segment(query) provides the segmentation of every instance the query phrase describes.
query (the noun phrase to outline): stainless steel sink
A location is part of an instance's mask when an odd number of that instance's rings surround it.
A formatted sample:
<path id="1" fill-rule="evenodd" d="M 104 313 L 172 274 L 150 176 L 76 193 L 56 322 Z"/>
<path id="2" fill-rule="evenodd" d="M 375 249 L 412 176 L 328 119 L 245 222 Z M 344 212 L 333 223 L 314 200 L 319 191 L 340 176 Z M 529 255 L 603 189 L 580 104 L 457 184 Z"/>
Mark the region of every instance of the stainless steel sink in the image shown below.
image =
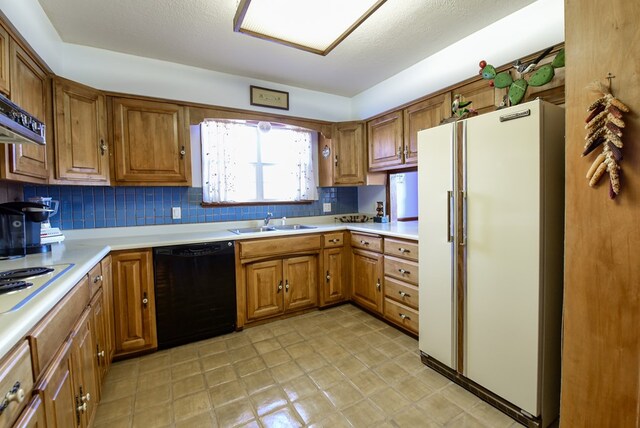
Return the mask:
<path id="1" fill-rule="evenodd" d="M 229 229 L 230 232 L 237 234 L 253 233 L 264 232 L 275 231 L 276 229 L 274 227 L 270 226 L 263 226 L 259 227 L 251 227 L 243 228 Z"/>
<path id="2" fill-rule="evenodd" d="M 310 229 L 314 229 L 318 227 L 316 226 L 311 226 L 299 224 L 290 224 L 288 225 L 278 225 L 272 226 L 277 230 L 295 230 Z"/>

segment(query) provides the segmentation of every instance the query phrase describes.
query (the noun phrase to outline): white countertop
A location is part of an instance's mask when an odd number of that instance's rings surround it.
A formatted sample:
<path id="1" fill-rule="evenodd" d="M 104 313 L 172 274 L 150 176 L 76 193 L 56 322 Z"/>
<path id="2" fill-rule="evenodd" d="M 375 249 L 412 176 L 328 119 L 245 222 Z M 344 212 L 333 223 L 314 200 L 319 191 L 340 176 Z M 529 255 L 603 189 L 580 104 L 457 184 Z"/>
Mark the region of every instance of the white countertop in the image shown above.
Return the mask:
<path id="1" fill-rule="evenodd" d="M 316 217 L 288 218 L 287 224 L 303 224 L 317 226 L 317 228 L 298 230 L 260 232 L 240 235 L 231 232 L 227 229 L 257 226 L 257 221 L 210 223 L 75 230 L 64 231 L 66 238 L 64 242 L 52 245 L 52 251 L 44 254 L 34 254 L 18 259 L 0 262 L 0 271 L 26 267 L 43 266 L 65 263 L 74 263 L 73 267 L 18 310 L 0 314 L 0 359 L 37 324 L 89 270 L 112 250 L 121 250 L 217 241 L 249 239 L 346 230 L 379 234 L 392 237 L 418 240 L 418 222 L 384 223 L 343 223 L 335 222 L 333 216 Z M 279 224 L 279 219 L 273 219 L 272 224 Z"/>

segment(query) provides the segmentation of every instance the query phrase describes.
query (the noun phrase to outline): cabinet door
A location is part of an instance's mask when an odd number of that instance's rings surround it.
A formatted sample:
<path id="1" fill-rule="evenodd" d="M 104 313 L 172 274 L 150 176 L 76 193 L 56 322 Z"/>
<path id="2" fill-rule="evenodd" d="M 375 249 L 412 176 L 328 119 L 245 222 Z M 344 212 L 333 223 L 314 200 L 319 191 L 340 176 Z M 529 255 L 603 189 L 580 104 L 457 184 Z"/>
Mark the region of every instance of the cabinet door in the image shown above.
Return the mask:
<path id="1" fill-rule="evenodd" d="M 284 309 L 283 296 L 284 290 L 282 274 L 282 260 L 273 260 L 269 261 L 252 263 L 246 265 L 246 290 L 247 319 L 250 320 L 276 315 L 282 313 Z"/>
<path id="2" fill-rule="evenodd" d="M 54 91 L 55 115 L 55 179 L 68 182 L 99 184 L 109 185 L 109 161 L 106 142 L 106 103 L 105 98 L 100 91 L 63 79 L 56 79 Z"/>
<path id="3" fill-rule="evenodd" d="M 30 401 L 20 417 L 13 426 L 15 428 L 45 428 L 46 424 L 44 410 L 44 406 L 41 399 L 37 394 Z"/>
<path id="4" fill-rule="evenodd" d="M 9 95 L 10 91 L 10 56 L 9 51 L 10 37 L 7 31 L 4 27 L 0 26 L 0 92 L 4 93 L 5 95 Z"/>
<path id="5" fill-rule="evenodd" d="M 108 371 L 115 352 L 115 340 L 114 317 L 113 281 L 112 268 L 112 259 L 110 255 L 101 260 L 103 297 L 105 317 L 105 347 L 106 355 L 104 360 L 105 366 L 105 371 Z"/>
<path id="6" fill-rule="evenodd" d="M 96 368 L 96 391 L 98 395 L 95 399 L 99 399 L 103 379 L 106 374 L 107 366 L 107 358 L 108 352 L 106 349 L 106 310 L 103 290 L 99 289 L 94 296 L 90 304 L 93 318 L 93 330 L 94 352 Z"/>
<path id="7" fill-rule="evenodd" d="M 11 40 L 10 45 L 11 71 L 11 95 L 12 101 L 47 125 L 47 94 L 50 83 L 45 72 L 15 41 Z M 46 147 L 33 144 L 23 144 L 3 145 L 0 150 L 4 157 L 1 167 L 4 171 L 1 177 L 26 182 L 45 183 L 48 177 Z M 47 135 L 52 135 L 49 131 Z"/>
<path id="8" fill-rule="evenodd" d="M 71 353 L 73 382 L 76 395 L 76 404 L 80 407 L 79 411 L 80 417 L 80 426 L 84 428 L 90 425 L 98 402 L 98 397 L 96 379 L 96 358 L 95 347 L 93 337 L 93 322 L 91 308 L 87 308 L 83 313 L 77 323 L 72 333 L 72 340 L 73 340 Z"/>
<path id="9" fill-rule="evenodd" d="M 80 426 L 80 415 L 77 411 L 75 402 L 76 398 L 72 377 L 71 349 L 72 345 L 70 337 L 62 346 L 54 359 L 44 374 L 36 389 L 44 404 L 46 424 L 47 428 L 71 428 Z"/>
<path id="10" fill-rule="evenodd" d="M 368 161 L 369 170 L 384 170 L 392 168 L 402 164 L 403 160 L 403 130 L 402 111 L 397 111 L 372 120 L 367 123 Z"/>
<path id="11" fill-rule="evenodd" d="M 383 256 L 380 254 L 357 249 L 353 249 L 352 267 L 352 297 L 355 302 L 370 310 L 380 313 L 382 313 L 382 305 Z"/>
<path id="12" fill-rule="evenodd" d="M 422 130 L 434 127 L 439 125 L 441 120 L 450 116 L 451 95 L 448 93 L 432 97 L 428 99 L 412 105 L 404 109 L 404 161 L 406 166 L 417 165 L 418 143 L 417 133 Z"/>
<path id="13" fill-rule="evenodd" d="M 465 101 L 470 101 L 473 103 L 468 107 L 475 109 L 480 114 L 494 111 L 501 100 L 496 100 L 496 90 L 494 87 L 490 86 L 488 80 L 481 79 L 455 89 L 451 94 L 452 100 L 455 96 L 455 94 L 460 94 Z"/>
<path id="14" fill-rule="evenodd" d="M 115 180 L 120 183 L 135 185 L 144 185 L 187 186 L 191 184 L 191 173 L 188 125 L 185 119 L 185 110 L 182 106 L 175 104 L 124 98 L 113 98 L 113 128 Z"/>
<path id="15" fill-rule="evenodd" d="M 344 278 L 345 272 L 345 266 L 343 254 L 345 252 L 341 246 L 336 248 L 328 248 L 323 251 L 323 261 L 324 271 L 323 275 L 324 281 L 321 285 L 320 289 L 321 299 L 321 304 L 324 305 L 339 302 L 345 300 L 345 282 Z"/>
<path id="16" fill-rule="evenodd" d="M 283 270 L 285 294 L 284 297 L 284 307 L 285 311 L 291 311 L 309 307 L 313 307 L 317 305 L 317 255 L 294 257 L 283 260 Z"/>
<path id="17" fill-rule="evenodd" d="M 151 250 L 116 252 L 112 253 L 113 271 L 115 334 L 115 341 L 116 355 L 122 355 L 157 348 L 157 342 L 153 285 L 152 257 Z"/>
<path id="18" fill-rule="evenodd" d="M 365 154 L 364 139 L 364 125 L 360 122 L 337 123 L 332 136 L 333 143 L 334 170 L 334 184 L 341 184 L 352 185 L 365 184 L 365 172 L 364 168 L 365 164 L 364 158 Z"/>

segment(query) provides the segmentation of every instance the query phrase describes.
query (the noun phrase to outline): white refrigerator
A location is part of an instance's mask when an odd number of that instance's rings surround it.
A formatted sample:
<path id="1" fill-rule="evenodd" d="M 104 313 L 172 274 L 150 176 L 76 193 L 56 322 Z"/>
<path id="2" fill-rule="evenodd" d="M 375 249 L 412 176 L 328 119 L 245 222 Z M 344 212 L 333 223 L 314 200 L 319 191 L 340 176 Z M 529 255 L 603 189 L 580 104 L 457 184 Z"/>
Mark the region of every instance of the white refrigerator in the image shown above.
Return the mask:
<path id="1" fill-rule="evenodd" d="M 558 417 L 559 409 L 561 311 L 562 303 L 564 180 L 564 109 L 538 100 L 418 132 L 418 149 L 420 333 L 419 344 L 423 362 L 527 425 L 546 426 Z"/>

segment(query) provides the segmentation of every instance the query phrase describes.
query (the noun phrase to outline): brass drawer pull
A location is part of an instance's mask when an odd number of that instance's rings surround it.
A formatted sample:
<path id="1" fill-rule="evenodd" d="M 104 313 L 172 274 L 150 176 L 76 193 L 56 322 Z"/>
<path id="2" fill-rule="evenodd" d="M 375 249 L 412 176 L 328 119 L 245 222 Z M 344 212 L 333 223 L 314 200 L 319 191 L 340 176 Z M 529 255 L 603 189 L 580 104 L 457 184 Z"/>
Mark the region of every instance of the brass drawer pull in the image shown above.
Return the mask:
<path id="1" fill-rule="evenodd" d="M 335 243 L 333 244 L 340 242 L 340 240 L 335 238 L 329 240 L 330 243 Z"/>
<path id="2" fill-rule="evenodd" d="M 360 242 L 361 245 L 369 245 L 370 243 L 366 241 L 362 240 Z"/>
<path id="3" fill-rule="evenodd" d="M 406 275 L 404 274 L 409 275 L 410 275 L 410 271 L 405 270 L 405 269 L 400 268 L 397 270 L 401 273 L 399 274 Z"/>
<path id="4" fill-rule="evenodd" d="M 399 249 L 398 247 L 398 251 L 401 253 L 410 253 L 410 250 L 400 247 Z"/>
<path id="5" fill-rule="evenodd" d="M 406 297 L 409 298 L 411 297 L 411 295 L 406 293 L 407 292 L 402 291 L 399 291 L 400 296 L 404 298 Z"/>
<path id="6" fill-rule="evenodd" d="M 403 320 L 411 320 L 411 318 L 409 316 L 402 313 L 399 313 L 400 318 Z"/>

